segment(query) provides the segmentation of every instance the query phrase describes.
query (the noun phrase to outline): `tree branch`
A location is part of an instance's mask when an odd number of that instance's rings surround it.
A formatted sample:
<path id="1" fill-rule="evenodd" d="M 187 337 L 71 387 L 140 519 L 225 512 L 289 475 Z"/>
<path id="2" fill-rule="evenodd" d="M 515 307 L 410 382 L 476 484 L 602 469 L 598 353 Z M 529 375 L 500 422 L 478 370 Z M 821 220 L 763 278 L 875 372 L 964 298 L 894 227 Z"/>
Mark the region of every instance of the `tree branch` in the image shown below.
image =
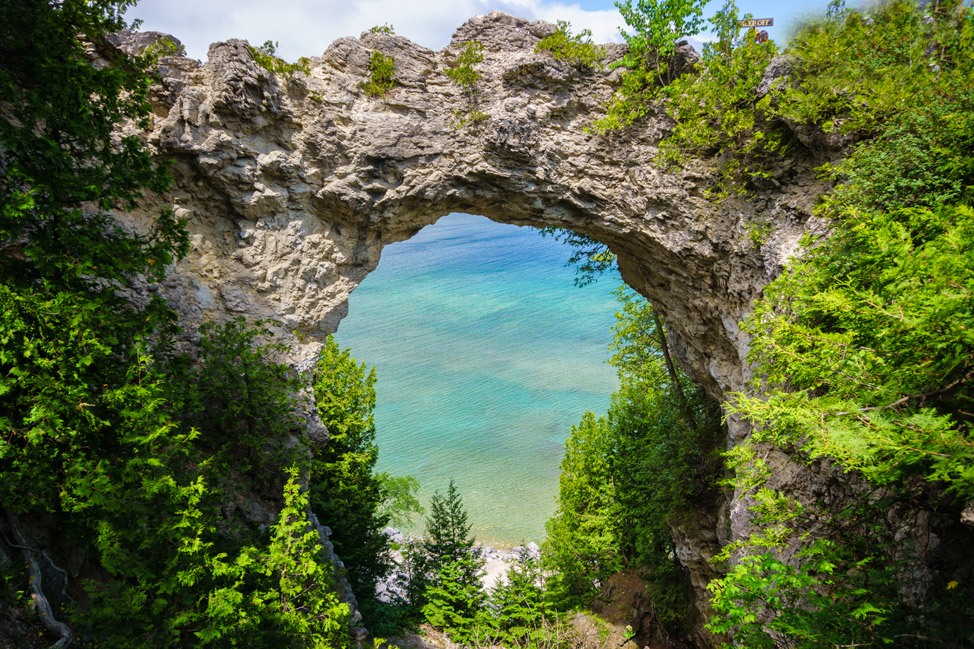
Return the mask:
<path id="1" fill-rule="evenodd" d="M 57 635 L 61 638 L 52 646 L 56 649 L 65 649 L 73 643 L 74 637 L 69 627 L 56 619 L 51 605 L 43 590 L 42 575 L 40 567 L 35 556 L 37 551 L 28 545 L 20 529 L 19 522 L 14 514 L 10 511 L 5 509 L 4 511 L 17 547 L 22 550 L 25 560 L 27 561 L 33 602 L 44 626 L 52 633 Z"/>
<path id="2" fill-rule="evenodd" d="M 835 416 L 844 416 L 880 410 L 887 410 L 895 408 L 917 399 L 924 401 L 927 399 L 945 394 L 953 390 L 962 384 L 974 377 L 974 370 L 971 370 L 962 377 L 954 381 L 941 389 L 918 395 L 907 395 L 889 404 L 881 406 L 872 406 L 860 408 L 855 411 L 843 411 L 835 413 Z"/>
<path id="3" fill-rule="evenodd" d="M 668 343 L 664 328 L 655 306 L 652 306 L 651 310 L 659 342 L 667 369 L 669 375 L 687 423 L 694 432 L 698 431 L 698 427 L 689 403 L 686 397 L 671 357 L 668 347 Z"/>

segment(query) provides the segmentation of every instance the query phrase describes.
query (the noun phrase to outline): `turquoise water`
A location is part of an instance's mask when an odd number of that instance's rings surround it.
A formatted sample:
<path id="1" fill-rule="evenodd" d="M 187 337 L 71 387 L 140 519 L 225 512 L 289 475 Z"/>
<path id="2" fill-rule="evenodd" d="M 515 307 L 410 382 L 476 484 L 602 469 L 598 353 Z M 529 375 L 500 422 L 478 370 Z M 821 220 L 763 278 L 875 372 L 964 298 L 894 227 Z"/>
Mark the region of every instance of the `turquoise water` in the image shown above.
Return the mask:
<path id="1" fill-rule="evenodd" d="M 605 411 L 618 381 L 607 362 L 616 302 L 611 292 L 619 283 L 618 277 L 607 277 L 583 289 L 573 286 L 573 270 L 563 266 L 570 252 L 561 243 L 540 236 L 536 229 L 494 223 L 482 217 L 452 213 L 407 241 L 385 247 L 379 266 L 352 294 L 348 314 L 335 336 L 341 347 L 350 347 L 355 358 L 375 366 L 378 378 L 375 416 L 380 454 L 377 470 L 419 478 L 424 506 L 435 489 L 444 492 L 451 477 L 456 481 L 478 540 L 503 545 L 544 539 L 544 521 L 554 510 L 563 445 L 569 431 L 586 410 Z M 422 519 L 415 519 L 414 532 L 422 529 Z"/>

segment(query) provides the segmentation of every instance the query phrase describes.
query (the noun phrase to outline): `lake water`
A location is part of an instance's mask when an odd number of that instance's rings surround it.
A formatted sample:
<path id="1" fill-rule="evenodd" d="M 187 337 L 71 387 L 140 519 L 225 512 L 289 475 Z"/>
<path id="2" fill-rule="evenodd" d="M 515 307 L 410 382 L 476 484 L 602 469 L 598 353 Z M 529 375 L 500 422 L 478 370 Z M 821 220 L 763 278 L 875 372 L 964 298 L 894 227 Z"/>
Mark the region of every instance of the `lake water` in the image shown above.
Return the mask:
<path id="1" fill-rule="evenodd" d="M 380 454 L 377 470 L 419 478 L 424 506 L 435 489 L 444 493 L 451 477 L 456 481 L 478 540 L 501 546 L 544 539 L 544 521 L 554 512 L 564 440 L 586 410 L 604 412 L 618 383 L 613 369 L 607 363 L 616 303 L 612 291 L 621 282 L 615 274 L 583 288 L 573 286 L 574 271 L 564 265 L 570 252 L 563 244 L 541 236 L 536 229 L 494 223 L 482 217 L 452 213 L 407 241 L 385 247 L 379 267 L 351 294 L 349 314 L 339 327 L 335 339 L 358 359 L 376 367 L 378 380 L 375 416 Z M 412 531 L 421 532 L 423 520 L 415 519 Z"/>

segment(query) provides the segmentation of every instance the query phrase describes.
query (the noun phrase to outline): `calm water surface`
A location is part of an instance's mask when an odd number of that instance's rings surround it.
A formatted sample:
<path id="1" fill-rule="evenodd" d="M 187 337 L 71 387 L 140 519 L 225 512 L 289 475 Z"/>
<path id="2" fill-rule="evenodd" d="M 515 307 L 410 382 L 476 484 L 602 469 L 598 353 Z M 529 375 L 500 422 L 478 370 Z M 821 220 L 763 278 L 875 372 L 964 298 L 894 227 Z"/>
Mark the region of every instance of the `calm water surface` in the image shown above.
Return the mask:
<path id="1" fill-rule="evenodd" d="M 453 214 L 426 228 L 410 240 L 385 247 L 379 267 L 351 294 L 349 314 L 335 336 L 341 347 L 351 347 L 354 357 L 376 367 L 378 379 L 375 416 L 380 454 L 378 470 L 418 477 L 424 506 L 434 490 L 444 491 L 451 477 L 456 481 L 478 540 L 504 545 L 543 540 L 545 519 L 553 512 L 565 437 L 586 410 L 604 412 L 618 383 L 613 369 L 606 364 L 616 302 L 611 292 L 619 283 L 618 277 L 607 277 L 583 289 L 573 286 L 573 270 L 563 266 L 570 252 L 562 244 L 540 236 L 536 229 L 494 223 L 482 217 Z M 413 531 L 422 531 L 422 520 L 417 518 Z"/>

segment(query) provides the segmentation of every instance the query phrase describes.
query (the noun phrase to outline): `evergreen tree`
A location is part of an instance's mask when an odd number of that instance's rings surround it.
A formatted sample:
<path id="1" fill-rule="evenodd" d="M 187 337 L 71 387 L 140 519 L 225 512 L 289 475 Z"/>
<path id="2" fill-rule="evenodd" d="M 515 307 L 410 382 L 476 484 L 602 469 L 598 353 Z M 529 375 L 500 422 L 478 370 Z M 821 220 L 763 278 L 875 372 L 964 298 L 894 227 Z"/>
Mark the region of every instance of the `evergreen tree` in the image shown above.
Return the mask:
<path id="1" fill-rule="evenodd" d="M 246 579 L 249 573 L 256 573 L 259 585 L 236 606 L 214 606 L 215 597 L 211 597 L 207 615 L 215 617 L 229 628 L 215 629 L 232 645 L 260 647 L 272 646 L 320 649 L 340 649 L 351 645 L 348 629 L 351 617 L 348 604 L 339 601 L 334 588 L 334 567 L 324 559 L 317 531 L 310 528 L 307 517 L 308 497 L 298 486 L 298 471 L 292 468 L 284 488 L 284 505 L 276 525 L 272 527 L 270 541 L 266 549 L 259 553 L 248 547 L 241 556 L 252 555 L 255 563 L 237 560 L 237 577 Z M 227 613 L 229 619 L 220 619 L 216 612 Z"/>
<path id="2" fill-rule="evenodd" d="M 522 647 L 528 649 L 550 645 L 550 623 L 545 600 L 545 579 L 540 560 L 523 546 L 518 551 L 505 576 L 501 578 L 489 594 L 490 624 L 491 636 L 505 647 Z"/>
<path id="3" fill-rule="evenodd" d="M 552 579 L 552 590 L 562 606 L 587 604 L 599 585 L 624 566 L 614 525 L 618 508 L 613 477 L 615 457 L 613 451 L 614 435 L 605 417 L 598 417 L 587 411 L 578 425 L 572 427 L 566 446 L 559 479 L 558 510 L 546 524 L 547 537 L 544 548 L 545 562 L 555 573 Z"/>
<path id="4" fill-rule="evenodd" d="M 485 594 L 480 580 L 484 562 L 470 532 L 471 527 L 455 483 L 451 479 L 445 496 L 436 491 L 431 499 L 430 513 L 426 521 L 426 536 L 422 542 L 423 558 L 421 563 L 422 583 L 422 611 L 425 618 L 433 626 L 444 629 L 456 642 L 468 642 L 472 637 L 485 600 Z"/>
<path id="5" fill-rule="evenodd" d="M 471 526 L 468 522 L 468 516 L 454 482 L 451 478 L 445 497 L 437 491 L 431 498 L 430 513 L 426 520 L 426 533 L 423 543 L 426 553 L 437 560 L 442 559 L 454 559 L 471 552 L 474 545 L 474 539 L 470 534 Z"/>
<path id="6" fill-rule="evenodd" d="M 357 363 L 348 349 L 341 350 L 333 338 L 329 336 L 317 362 L 314 384 L 315 400 L 321 417 L 329 432 L 329 439 L 323 446 L 313 450 L 311 478 L 311 507 L 323 520 L 332 526 L 332 539 L 337 553 L 346 565 L 349 581 L 367 615 L 374 603 L 377 580 L 386 574 L 389 567 L 387 539 L 381 532 L 388 522 L 388 516 L 380 510 L 385 498 L 380 477 L 373 472 L 378 457 L 373 412 L 375 401 L 375 371 Z"/>

